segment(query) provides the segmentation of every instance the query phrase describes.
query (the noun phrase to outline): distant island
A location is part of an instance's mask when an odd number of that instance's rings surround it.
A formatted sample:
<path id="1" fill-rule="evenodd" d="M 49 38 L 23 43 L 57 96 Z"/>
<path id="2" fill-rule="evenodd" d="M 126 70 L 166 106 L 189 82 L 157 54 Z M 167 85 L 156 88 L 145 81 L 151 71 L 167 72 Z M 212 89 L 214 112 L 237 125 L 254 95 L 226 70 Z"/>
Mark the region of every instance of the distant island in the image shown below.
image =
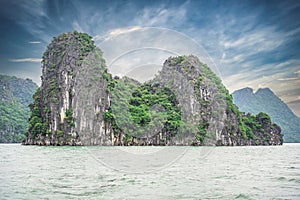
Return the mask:
<path id="1" fill-rule="evenodd" d="M 26 138 L 25 134 L 28 129 L 28 120 L 30 112 L 28 105 L 33 102 L 32 97 L 34 93 L 38 86 L 30 79 L 23 79 L 12 76 L 0 75 L 0 143 L 19 143 Z"/>
<path id="2" fill-rule="evenodd" d="M 256 115 L 246 114 L 239 111 L 237 106 L 233 104 L 232 97 L 219 78 L 204 64 L 200 62 L 198 58 L 192 55 L 186 56 L 170 57 L 164 63 L 161 70 L 154 79 L 142 84 L 128 77 L 113 77 L 108 71 L 101 50 L 95 46 L 91 37 L 84 33 L 75 32 L 62 34 L 54 38 L 42 57 L 42 84 L 33 95 L 34 101 L 30 106 L 31 114 L 29 120 L 29 128 L 23 144 L 30 145 L 193 145 L 197 146 L 204 145 L 224 145 L 228 146 L 247 145 L 281 145 L 283 141 L 280 127 L 272 122 L 270 117 L 266 114 L 261 112 Z"/>
<path id="3" fill-rule="evenodd" d="M 258 89 L 254 94 L 253 88 L 243 88 L 232 93 L 233 98 L 233 102 L 238 106 L 241 111 L 250 113 L 254 114 L 258 114 L 260 112 L 264 112 L 268 114 L 276 124 L 278 124 L 282 129 L 283 137 L 285 142 L 300 142 L 300 118 L 296 116 L 286 104 L 279 98 L 268 88 L 262 88 Z"/>

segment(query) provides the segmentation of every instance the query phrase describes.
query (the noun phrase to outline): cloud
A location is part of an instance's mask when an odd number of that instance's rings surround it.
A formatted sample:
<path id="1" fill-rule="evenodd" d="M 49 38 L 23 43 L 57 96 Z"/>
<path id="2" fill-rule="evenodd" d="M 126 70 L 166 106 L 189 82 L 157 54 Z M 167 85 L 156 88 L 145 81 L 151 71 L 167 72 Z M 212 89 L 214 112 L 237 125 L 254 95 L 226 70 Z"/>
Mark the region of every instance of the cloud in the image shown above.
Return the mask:
<path id="1" fill-rule="evenodd" d="M 73 29 L 79 32 L 84 32 L 83 28 L 82 27 L 78 22 L 79 21 L 73 21 L 72 24 Z"/>
<path id="2" fill-rule="evenodd" d="M 264 27 L 266 28 L 261 28 L 257 30 L 255 30 L 249 31 L 236 38 L 226 38 L 222 41 L 220 41 L 221 46 L 224 46 L 225 49 L 236 48 L 240 49 L 252 47 L 256 47 L 253 50 L 257 51 L 255 52 L 268 51 L 278 47 L 279 46 L 284 42 L 282 38 L 281 39 L 281 34 L 276 31 L 276 27 Z"/>
<path id="3" fill-rule="evenodd" d="M 286 35 L 287 37 L 296 36 L 297 36 L 297 33 L 298 35 L 300 31 L 300 27 L 297 28 L 287 32 Z"/>
<path id="4" fill-rule="evenodd" d="M 300 102 L 293 102 L 291 103 L 287 103 L 287 104 L 291 110 L 292 110 L 294 114 L 300 118 L 300 111 L 299 106 L 300 108 Z"/>
<path id="5" fill-rule="evenodd" d="M 251 15 L 240 20 L 230 20 L 231 16 L 218 17 L 214 18 L 209 15 L 211 23 L 207 24 L 199 24 L 184 32 L 204 46 L 206 51 L 212 56 L 218 65 L 218 67 L 223 75 L 224 82 L 231 91 L 248 86 L 256 89 L 260 87 L 269 87 L 280 95 L 283 90 L 295 91 L 298 87 L 298 79 L 292 75 L 297 67 L 297 59 L 280 58 L 274 61 L 270 60 L 277 55 L 272 52 L 279 52 L 282 57 L 286 51 L 281 50 L 291 39 L 299 31 L 296 29 L 288 34 L 275 24 L 262 26 L 260 20 L 259 13 L 251 13 Z M 167 8 L 164 4 L 159 6 L 145 7 L 137 16 L 133 21 L 138 25 L 136 29 L 132 27 L 109 30 L 108 35 L 112 36 L 114 35 L 119 36 L 126 33 L 133 33 L 132 36 L 137 31 L 142 30 L 141 26 L 160 26 L 172 28 L 179 24 L 184 25 L 187 21 L 187 10 L 186 6 L 180 6 L 176 11 L 180 11 L 178 17 L 174 15 L 176 9 L 171 7 Z M 135 48 L 135 46 L 130 46 L 134 40 L 139 40 L 139 38 L 133 37 L 123 37 L 121 42 L 116 42 L 118 49 L 122 49 L 123 43 L 127 50 L 130 47 Z M 144 33 L 145 39 L 143 44 L 155 47 L 156 43 L 151 43 L 151 34 Z M 170 40 L 170 37 L 163 37 L 166 35 L 160 34 L 161 41 Z M 103 48 L 105 57 L 111 51 L 105 47 Z M 284 98 L 286 100 L 292 98 L 291 94 Z M 185 48 L 184 44 L 178 46 L 183 49 Z M 103 37 L 98 35 L 100 41 Z M 175 52 L 181 52 L 177 48 Z M 178 40 L 172 38 L 173 42 Z"/>
<path id="6" fill-rule="evenodd" d="M 106 36 L 99 35 L 95 35 L 94 37 L 93 35 L 93 40 L 96 41 L 101 41 L 106 38 L 104 37 Z"/>
<path id="7" fill-rule="evenodd" d="M 228 56 L 224 56 L 223 58 L 223 55 L 226 55 L 225 51 L 222 55 L 222 58 L 220 61 L 222 63 L 227 64 L 240 63 L 244 61 L 245 61 L 245 60 L 247 57 L 247 55 L 243 54 L 238 54 L 234 56 L 230 57 Z"/>
<path id="8" fill-rule="evenodd" d="M 39 41 L 30 41 L 27 43 L 32 44 L 39 44 L 43 42 Z"/>
<path id="9" fill-rule="evenodd" d="M 172 7 L 169 5 L 165 4 L 161 4 L 158 6 L 145 7 L 135 18 L 134 21 L 137 24 L 141 26 L 156 26 L 173 28 L 169 26 L 175 26 L 182 23 L 182 22 L 186 20 L 187 7 L 189 3 L 189 0 L 181 5 Z"/>
<path id="10" fill-rule="evenodd" d="M 198 56 L 201 61 L 208 64 L 212 70 L 219 74 L 214 64 L 203 48 L 196 43 L 193 39 L 179 32 L 170 29 L 162 28 L 148 27 L 144 28 L 136 27 L 134 28 L 130 27 L 114 31 L 109 31 L 116 37 L 109 37 L 105 39 L 100 43 L 96 44 L 102 49 L 109 70 L 113 75 L 122 76 L 135 73 L 135 76 L 129 76 L 133 78 L 139 77 L 139 80 L 148 80 L 158 68 L 163 65 L 166 59 L 171 56 L 184 55 L 188 55 L 192 54 Z M 149 73 L 141 73 L 143 69 L 147 69 Z"/>
<path id="11" fill-rule="evenodd" d="M 134 27 L 125 28 L 121 28 L 112 30 L 109 34 L 111 36 L 116 36 L 122 34 L 131 32 L 142 28 L 138 26 L 134 26 Z"/>
<path id="12" fill-rule="evenodd" d="M 298 95 L 298 99 L 293 101 L 287 102 L 290 104 L 300 104 L 300 97 Z"/>
<path id="13" fill-rule="evenodd" d="M 299 90 L 300 80 L 300 75 L 296 71 L 299 67 L 300 60 L 293 59 L 283 63 L 264 64 L 259 67 L 261 68 L 252 69 L 254 68 L 248 68 L 244 69 L 238 73 L 230 75 L 224 76 L 224 81 L 231 92 L 232 91 L 242 88 L 247 86 L 252 88 L 257 89 L 261 87 L 268 87 L 275 91 L 280 95 L 281 95 L 282 99 L 288 99 L 292 98 L 291 93 L 296 90 Z M 286 92 L 286 96 L 283 95 L 284 90 Z"/>
<path id="14" fill-rule="evenodd" d="M 116 37 L 120 35 L 136 31 L 137 30 L 142 29 L 142 27 L 138 26 L 135 26 L 131 27 L 119 28 L 108 31 L 109 32 L 105 35 L 106 36 L 96 35 L 93 37 L 94 41 L 107 40 L 111 39 L 112 37 Z"/>
<path id="15" fill-rule="evenodd" d="M 258 61 L 262 61 L 265 59 L 262 55 L 262 53 L 270 53 L 277 49 L 282 45 L 286 43 L 286 40 L 280 32 L 276 31 L 276 27 L 267 27 L 245 32 L 239 36 L 235 37 L 232 35 L 223 36 L 219 42 L 219 46 L 227 56 L 220 59 L 220 64 L 246 64 L 245 68 L 249 62 Z M 252 68 L 257 65 L 252 66 L 248 66 Z"/>
<path id="16" fill-rule="evenodd" d="M 33 35 L 37 36 L 37 37 L 43 41 L 50 41 L 51 35 L 50 31 L 44 31 L 49 27 L 51 23 L 51 19 L 48 14 L 46 4 L 47 6 L 47 2 L 43 1 L 33 0 L 35 1 L 24 1 L 22 4 L 18 5 L 21 9 L 17 16 L 18 16 L 17 20 L 16 21 L 26 30 Z"/>
<path id="17" fill-rule="evenodd" d="M 291 81 L 299 79 L 295 77 L 290 77 L 292 78 L 280 78 L 276 80 L 283 81 Z"/>
<path id="18" fill-rule="evenodd" d="M 25 1 L 21 4 L 15 2 L 13 8 L 21 8 L 13 12 L 8 11 L 12 18 L 33 36 L 30 40 L 39 40 L 48 43 L 53 36 L 73 29 L 93 35 L 95 43 L 100 43 L 108 39 L 121 38 L 105 46 L 100 46 L 104 52 L 104 57 L 109 63 L 119 56 L 127 52 L 144 47 L 163 48 L 159 44 L 164 44 L 164 49 L 171 49 L 176 54 L 195 52 L 194 49 L 188 49 L 184 43 L 177 44 L 178 39 L 167 32 L 145 32 L 143 27 L 162 27 L 182 32 L 192 38 L 204 48 L 216 63 L 223 76 L 224 81 L 231 91 L 237 89 L 248 86 L 255 88 L 264 86 L 276 91 L 285 100 L 292 100 L 296 98 L 295 94 L 299 86 L 300 75 L 299 38 L 300 29 L 299 24 L 299 9 L 300 3 L 280 2 L 268 3 L 263 1 L 256 5 L 246 1 L 243 5 L 235 4 L 231 2 L 201 1 L 171 1 L 167 3 L 163 1 L 158 1 L 151 3 L 144 1 L 140 3 L 115 1 L 107 3 L 92 1 L 86 3 L 79 1 L 67 1 L 62 2 L 33 0 L 34 1 Z M 34 58 L 11 59 L 10 62 L 41 62 L 37 55 L 27 54 L 13 57 L 32 57 Z M 144 49 L 143 51 L 148 57 L 152 56 L 156 63 L 162 62 L 163 58 L 155 58 L 151 51 Z M 131 62 L 130 56 L 141 56 L 131 52 L 125 61 Z M 39 44 L 38 41 L 30 41 L 29 44 Z M 32 49 L 43 45 L 31 45 Z M 126 63 L 121 63 L 124 59 L 119 61 L 126 69 Z M 152 38 L 161 38 L 157 43 Z M 6 6 L 1 6 L 9 11 Z M 137 32 L 142 33 L 137 36 Z"/>
<path id="19" fill-rule="evenodd" d="M 39 63 L 43 60 L 39 58 L 22 58 L 20 59 L 10 59 L 10 62 L 28 62 Z"/>
<path id="20" fill-rule="evenodd" d="M 224 82 L 228 89 L 232 92 L 238 89 L 246 87 L 250 87 L 256 90 L 262 87 L 269 87 L 285 102 L 290 102 L 294 101 L 298 98 L 300 81 L 300 59 L 296 57 L 291 57 L 292 54 L 299 54 L 290 46 L 295 44 L 295 38 L 300 32 L 299 26 L 289 30 L 283 29 L 276 23 L 267 24 L 263 26 L 258 17 L 254 17 L 251 21 L 243 20 L 244 25 L 232 23 L 233 24 L 223 22 L 224 26 L 220 25 L 220 30 L 216 31 L 215 35 L 211 34 L 204 38 L 207 43 L 211 40 L 219 41 L 213 43 L 214 50 L 209 51 L 214 59 L 217 60 L 218 66 L 223 75 Z M 292 109 L 300 114 L 299 109 L 295 105 Z M 234 31 L 239 29 L 240 33 Z"/>

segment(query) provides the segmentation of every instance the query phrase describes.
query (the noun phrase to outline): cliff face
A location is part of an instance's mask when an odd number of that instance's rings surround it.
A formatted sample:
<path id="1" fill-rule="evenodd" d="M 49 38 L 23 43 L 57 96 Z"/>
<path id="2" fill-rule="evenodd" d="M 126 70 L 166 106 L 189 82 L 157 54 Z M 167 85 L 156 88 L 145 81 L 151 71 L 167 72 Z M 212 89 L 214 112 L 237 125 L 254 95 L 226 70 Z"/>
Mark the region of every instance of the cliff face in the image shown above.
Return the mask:
<path id="1" fill-rule="evenodd" d="M 173 90 L 179 102 L 182 112 L 182 120 L 188 128 L 184 127 L 178 131 L 179 135 L 175 136 L 174 144 L 187 145 L 268 145 L 277 145 L 282 144 L 282 137 L 280 127 L 272 123 L 270 117 L 264 113 L 260 113 L 256 116 L 240 112 L 236 106 L 232 103 L 232 97 L 224 86 L 221 81 L 205 64 L 201 63 L 197 57 L 193 56 L 180 56 L 175 58 L 170 58 L 165 62 L 162 70 L 152 82 L 167 86 Z"/>
<path id="2" fill-rule="evenodd" d="M 29 79 L 23 79 L 4 75 L 0 75 L 0 143 L 8 143 L 21 142 L 25 138 L 25 134 L 27 130 L 27 123 L 29 115 L 29 111 L 28 104 L 32 102 L 32 96 L 37 87 L 37 85 Z"/>
<path id="3" fill-rule="evenodd" d="M 106 90 L 107 82 L 103 75 L 105 72 L 105 64 L 102 58 L 102 52 L 94 46 L 90 36 L 89 35 L 75 32 L 73 33 L 63 34 L 53 40 L 47 49 L 43 56 L 43 65 L 42 84 L 40 88 L 34 96 L 34 104 L 30 105 L 32 113 L 30 118 L 28 135 L 25 144 L 56 145 L 89 145 L 110 144 L 109 136 L 111 130 L 106 128 L 103 119 L 103 114 L 109 103 L 109 96 Z"/>
<path id="4" fill-rule="evenodd" d="M 95 47 L 90 37 L 85 34 L 75 32 L 73 33 L 63 34 L 53 40 L 47 49 L 43 57 L 43 66 L 42 85 L 34 96 L 34 103 L 30 106 L 31 110 L 28 134 L 24 144 L 54 145 L 275 145 L 282 144 L 282 136 L 280 132 L 280 127 L 272 123 L 268 115 L 261 113 L 256 116 L 246 115 L 240 112 L 232 102 L 232 98 L 218 77 L 205 65 L 194 56 L 181 56 L 167 59 L 160 73 L 152 80 L 143 84 L 126 77 L 120 78 L 113 78 L 107 71 L 101 51 Z"/>

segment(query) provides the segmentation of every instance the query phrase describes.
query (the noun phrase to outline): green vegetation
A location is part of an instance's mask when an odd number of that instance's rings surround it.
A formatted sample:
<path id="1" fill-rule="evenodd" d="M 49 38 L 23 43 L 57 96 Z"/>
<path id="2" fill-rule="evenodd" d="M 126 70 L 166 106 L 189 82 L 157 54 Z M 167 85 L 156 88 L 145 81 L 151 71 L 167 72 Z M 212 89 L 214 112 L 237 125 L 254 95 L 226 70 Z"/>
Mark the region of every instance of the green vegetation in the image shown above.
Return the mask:
<path id="1" fill-rule="evenodd" d="M 152 130 L 157 130 L 158 132 L 152 134 L 157 134 L 161 132 L 168 136 L 175 135 L 182 122 L 181 121 L 181 111 L 176 98 L 174 94 L 168 89 L 158 85 L 145 84 L 141 85 L 131 79 L 125 77 L 121 79 L 109 79 L 109 81 L 113 82 L 113 86 L 108 90 L 112 92 L 112 98 L 117 98 L 117 103 L 110 106 L 106 111 L 103 116 L 105 122 L 110 123 L 115 134 L 126 133 L 125 137 L 125 141 L 129 142 L 130 136 L 138 136 L 143 137 Z M 123 111 L 128 109 L 128 113 Z M 116 112 L 118 116 L 114 116 Z M 122 126 L 122 130 L 118 128 Z"/>
<path id="2" fill-rule="evenodd" d="M 118 79 L 116 79 L 112 78 L 111 74 L 109 73 L 108 73 L 107 69 L 105 69 L 103 73 L 102 72 L 102 76 L 107 82 L 107 92 L 111 92 L 115 86 L 117 82 Z M 105 62 L 101 62 L 104 64 L 105 66 Z M 105 67 L 106 68 L 106 65 Z"/>
<path id="3" fill-rule="evenodd" d="M 105 69 L 103 76 L 103 77 L 107 77 L 107 82 L 115 82 L 114 86 L 110 88 L 110 92 L 112 93 L 112 100 L 117 99 L 118 99 L 118 103 L 116 104 L 111 105 L 104 113 L 103 117 L 105 122 L 111 125 L 112 130 L 113 129 L 114 133 L 118 135 L 122 132 L 130 132 L 127 130 L 122 130 L 118 127 L 126 128 L 127 126 L 126 125 L 131 123 L 130 118 L 124 110 L 129 101 L 129 98 L 136 87 L 136 84 L 126 77 L 117 81 L 117 80 L 111 78 L 111 76 L 106 76 L 108 74 L 106 70 Z M 115 113 L 119 113 L 116 119 Z"/>
<path id="4" fill-rule="evenodd" d="M 119 134 L 121 133 L 121 129 L 119 127 L 116 122 L 115 117 L 113 113 L 111 108 L 108 109 L 108 111 L 107 109 L 105 113 L 104 111 L 104 117 L 103 115 L 104 120 L 106 123 L 110 123 L 113 130 L 115 134 Z"/>
<path id="5" fill-rule="evenodd" d="M 170 64 L 173 65 L 179 64 L 187 58 L 187 56 L 183 55 L 185 56 L 181 56 L 175 57 L 175 58 L 171 60 Z"/>
<path id="6" fill-rule="evenodd" d="M 130 118 L 137 124 L 141 126 L 148 126 L 151 120 L 150 108 L 155 105 L 159 105 L 164 109 L 166 114 L 166 118 L 162 132 L 167 133 L 167 135 L 176 134 L 177 131 L 181 123 L 181 111 L 177 100 L 175 95 L 172 91 L 167 88 L 156 85 L 144 84 L 139 87 L 133 92 L 129 102 L 129 106 Z M 155 114 L 159 114 L 159 112 Z"/>
<path id="7" fill-rule="evenodd" d="M 34 101 L 33 103 L 29 105 L 31 112 L 30 111 L 29 124 L 28 131 L 32 132 L 30 137 L 33 139 L 35 139 L 37 135 L 42 133 L 46 131 L 46 129 L 47 125 L 43 123 L 42 116 L 42 114 L 40 110 L 40 104 L 41 98 L 40 94 L 41 92 L 40 88 L 37 88 L 37 89 L 33 96 Z M 28 136 L 28 133 L 26 133 L 26 136 Z M 44 110 L 46 110 L 45 108 Z"/>
<path id="8" fill-rule="evenodd" d="M 14 77 L 4 75 L 0 75 L 0 143 L 3 142 L 7 143 L 16 142 L 21 142 L 25 138 L 25 134 L 27 130 L 28 126 L 29 109 L 28 106 L 32 101 L 32 95 L 37 87 L 37 85 L 27 78 L 26 80 Z"/>
<path id="9" fill-rule="evenodd" d="M 65 117 L 66 115 L 65 120 L 67 121 L 69 128 L 76 126 L 75 125 L 74 118 L 73 117 L 73 113 L 72 109 L 67 109 L 65 113 Z"/>
<path id="10" fill-rule="evenodd" d="M 94 40 L 93 42 L 92 37 L 85 33 L 80 33 L 76 31 L 73 32 L 74 38 L 78 41 L 75 41 L 79 44 L 76 46 L 79 46 L 79 59 L 78 61 L 80 65 L 82 62 L 88 54 L 90 52 L 94 50 L 95 49 Z"/>
<path id="11" fill-rule="evenodd" d="M 200 141 L 202 143 L 204 142 L 206 137 L 207 137 L 207 129 L 209 125 L 208 121 L 204 120 L 206 121 L 202 124 L 199 123 L 197 127 L 198 129 L 198 131 L 195 137 L 196 137 L 196 140 Z"/>

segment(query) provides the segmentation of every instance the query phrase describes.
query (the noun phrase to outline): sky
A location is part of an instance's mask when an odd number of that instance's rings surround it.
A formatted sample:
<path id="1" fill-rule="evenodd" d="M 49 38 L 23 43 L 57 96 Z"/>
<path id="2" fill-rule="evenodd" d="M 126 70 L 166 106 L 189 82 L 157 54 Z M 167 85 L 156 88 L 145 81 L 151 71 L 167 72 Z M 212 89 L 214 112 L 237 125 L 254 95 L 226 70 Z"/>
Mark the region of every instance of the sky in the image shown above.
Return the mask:
<path id="1" fill-rule="evenodd" d="M 172 50 L 180 48 L 184 49 L 186 44 L 192 41 L 200 47 L 212 59 L 223 82 L 230 92 L 246 87 L 250 87 L 254 89 L 268 87 L 288 105 L 296 113 L 300 117 L 300 1 L 296 0 L 277 1 L 273 0 L 253 0 L 249 1 L 243 0 L 198 0 L 178 1 L 174 0 L 150 1 L 136 0 L 138 1 L 64 0 L 0 0 L 0 43 L 0 73 L 25 78 L 30 78 L 40 85 L 41 67 L 41 57 L 52 38 L 62 33 L 76 30 L 93 36 L 95 42 L 104 52 L 104 58 L 113 62 L 112 46 L 115 53 L 126 46 L 128 52 L 138 41 L 142 43 L 145 39 L 154 37 L 159 45 L 155 47 L 156 53 L 153 53 L 151 48 L 142 51 L 157 57 L 164 55 L 175 54 Z M 124 66 L 133 55 L 142 57 L 141 52 L 131 52 L 123 62 Z M 176 37 L 185 42 L 176 43 Z M 176 47 L 171 47 L 171 38 Z M 124 60 L 118 59 L 119 65 Z M 144 68 L 150 67 L 146 63 Z M 156 56 L 157 51 L 162 53 Z"/>

